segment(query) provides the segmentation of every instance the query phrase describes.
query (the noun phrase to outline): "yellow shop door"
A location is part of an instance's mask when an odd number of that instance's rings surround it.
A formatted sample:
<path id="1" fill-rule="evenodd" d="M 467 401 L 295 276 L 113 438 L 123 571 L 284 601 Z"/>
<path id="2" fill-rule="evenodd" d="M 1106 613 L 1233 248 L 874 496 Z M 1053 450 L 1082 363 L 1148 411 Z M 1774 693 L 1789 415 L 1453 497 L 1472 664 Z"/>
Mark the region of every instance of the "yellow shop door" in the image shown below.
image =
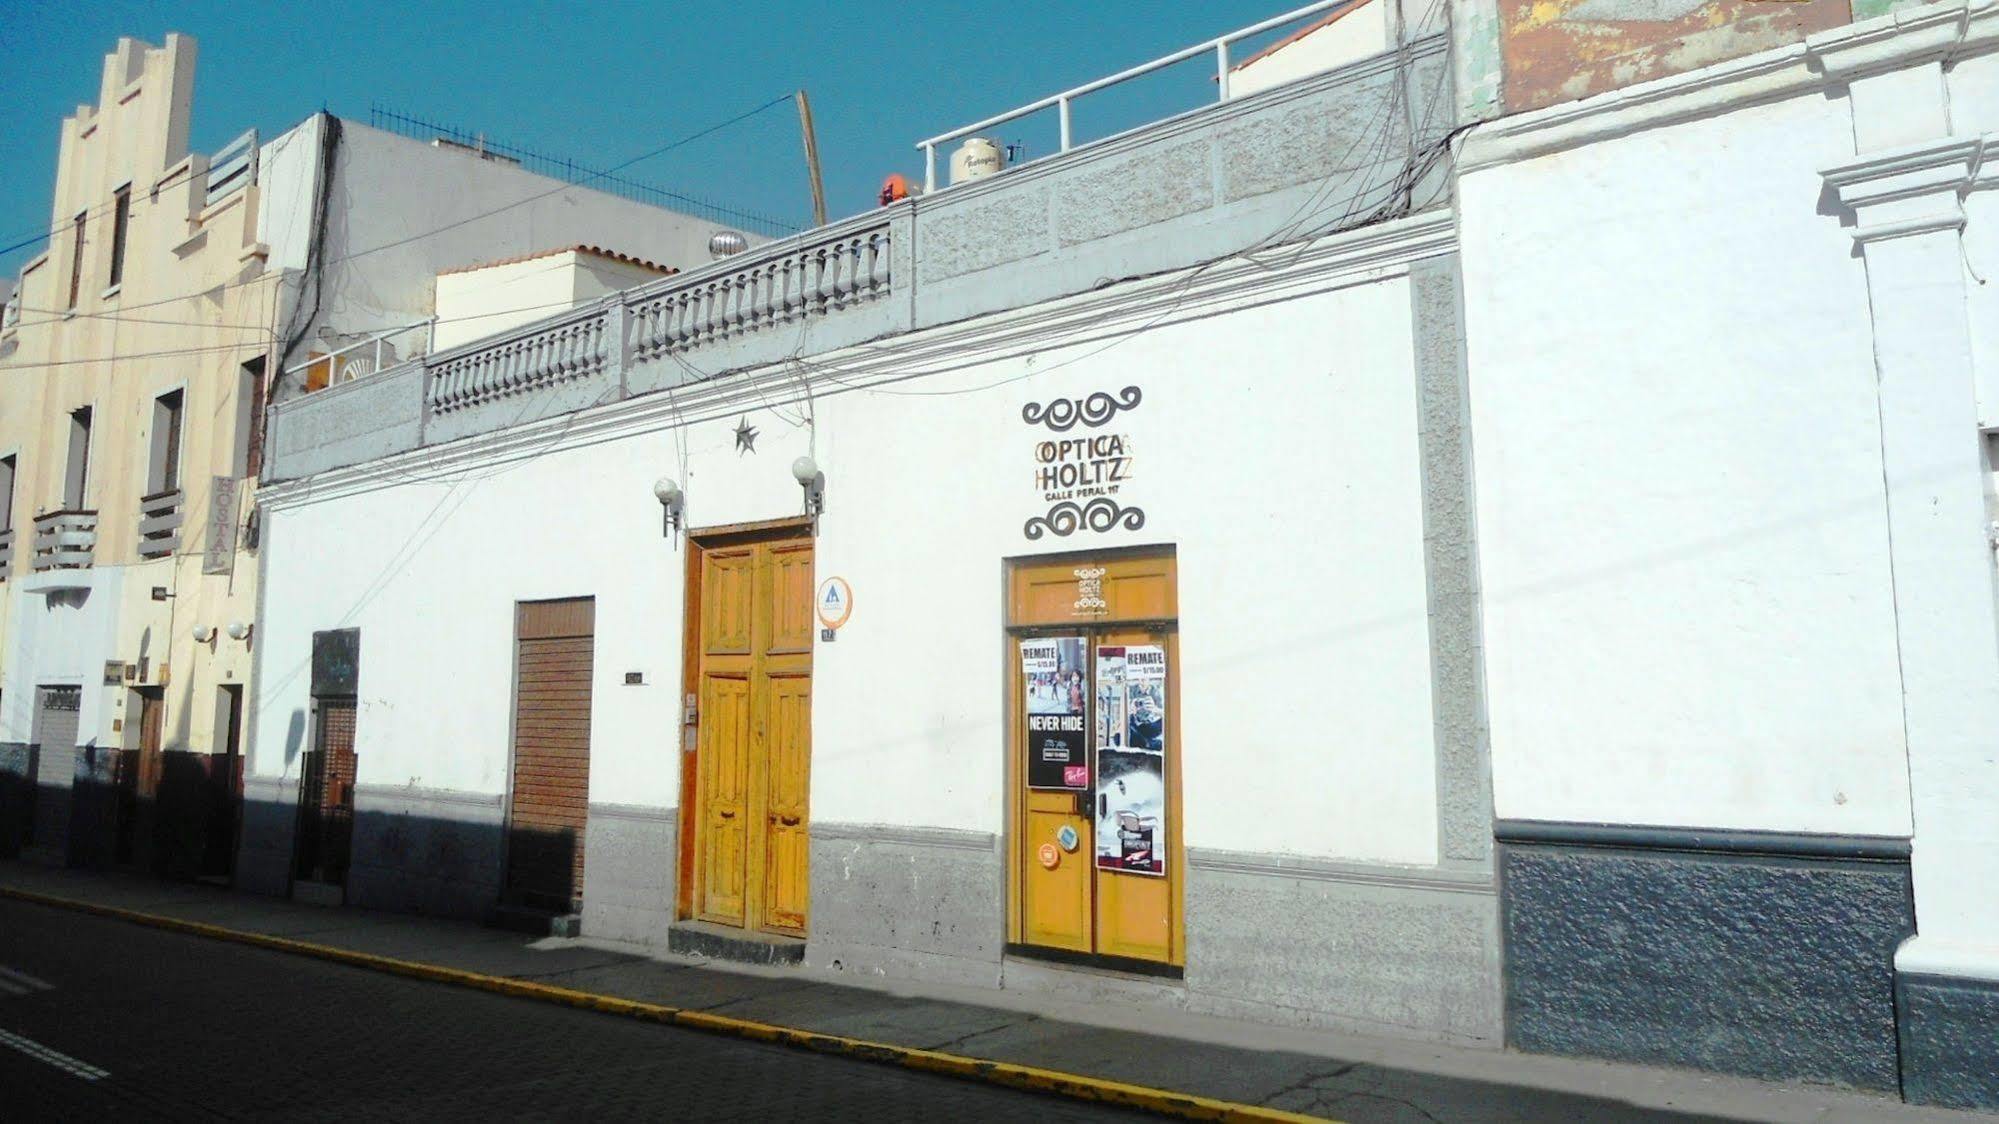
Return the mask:
<path id="1" fill-rule="evenodd" d="M 810 538 L 733 536 L 697 544 L 698 635 L 693 644 L 698 712 L 693 769 L 695 803 L 692 866 L 696 875 L 690 913 L 704 921 L 792 936 L 805 936 L 808 910 L 810 715 L 813 546 Z"/>
<path id="2" fill-rule="evenodd" d="M 1184 967 L 1184 849 L 1181 830 L 1176 560 L 1169 549 L 1096 556 L 1041 557 L 1016 563 L 1010 572 L 1007 674 L 1014 845 L 1009 850 L 1009 952 L 1172 976 Z"/>

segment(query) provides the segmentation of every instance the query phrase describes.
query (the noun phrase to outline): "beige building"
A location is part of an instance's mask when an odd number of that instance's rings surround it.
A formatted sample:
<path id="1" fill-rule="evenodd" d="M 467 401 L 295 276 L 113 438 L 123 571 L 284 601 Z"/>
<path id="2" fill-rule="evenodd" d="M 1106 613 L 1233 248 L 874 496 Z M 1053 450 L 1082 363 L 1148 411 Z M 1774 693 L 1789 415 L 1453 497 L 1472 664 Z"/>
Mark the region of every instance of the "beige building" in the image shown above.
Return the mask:
<path id="1" fill-rule="evenodd" d="M 26 263 L 0 322 L 0 855 L 26 844 L 76 863 L 132 863 L 183 874 L 229 875 L 241 807 L 240 764 L 251 722 L 242 705 L 255 662 L 258 562 L 256 492 L 265 402 L 346 382 L 355 375 L 706 260 L 708 241 L 724 224 L 541 175 L 518 160 L 428 137 L 317 115 L 267 142 L 249 131 L 212 156 L 188 152 L 196 43 L 172 34 L 160 48 L 123 38 L 105 59 L 99 100 L 64 121 L 46 252 Z M 280 720 L 262 728 L 287 758 L 312 751 L 313 734 Z M 509 257 L 533 261 L 522 269 L 451 272 Z M 310 669 L 278 666 L 261 673 L 297 677 Z"/>
<path id="2" fill-rule="evenodd" d="M 158 861 L 184 870 L 226 874 L 231 833 L 226 812 L 241 747 L 243 689 L 251 668 L 255 562 L 239 550 L 254 470 L 257 405 L 277 290 L 258 241 L 254 137 L 245 137 L 215 158 L 187 151 L 196 44 L 172 35 L 161 48 L 124 38 L 105 60 L 100 98 L 64 120 L 47 250 L 23 269 L 14 320 L 0 341 L 0 498 L 5 501 L 0 645 L 0 767 L 30 783 L 10 786 L 26 842 L 82 860 Z M 153 816 L 156 800 L 171 800 L 175 824 Z"/>

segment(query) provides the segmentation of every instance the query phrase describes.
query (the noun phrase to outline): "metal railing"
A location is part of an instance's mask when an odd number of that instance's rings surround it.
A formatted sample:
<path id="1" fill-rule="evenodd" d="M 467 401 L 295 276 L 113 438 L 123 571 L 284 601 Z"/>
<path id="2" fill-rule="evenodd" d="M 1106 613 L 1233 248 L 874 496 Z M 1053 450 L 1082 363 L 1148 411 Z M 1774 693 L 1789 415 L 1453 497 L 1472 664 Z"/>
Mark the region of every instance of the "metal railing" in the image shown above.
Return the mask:
<path id="1" fill-rule="evenodd" d="M 183 520 L 183 492 L 176 488 L 143 497 L 141 501 L 138 552 L 141 557 L 150 559 L 169 555 L 179 548 L 180 530 Z"/>
<path id="2" fill-rule="evenodd" d="M 369 125 L 404 137 L 465 149 L 482 156 L 493 155 L 530 172 L 642 203 L 677 210 L 720 223 L 733 225 L 771 238 L 798 231 L 798 225 L 776 218 L 738 209 L 633 180 L 563 158 L 493 140 L 482 132 L 430 122 L 376 105 L 371 106 Z"/>
<path id="3" fill-rule="evenodd" d="M 11 568 L 14 537 L 14 531 L 10 528 L 0 531 L 0 583 L 5 581 Z"/>
<path id="4" fill-rule="evenodd" d="M 97 512 L 85 510 L 66 510 L 42 514 L 35 519 L 33 568 L 37 571 L 88 567 L 92 564 L 96 540 Z"/>
<path id="5" fill-rule="evenodd" d="M 916 147 L 925 154 L 924 191 L 936 191 L 936 147 L 1054 106 L 1058 111 L 1059 153 L 1065 153 L 1075 147 L 1072 140 L 1071 103 L 1078 97 L 1122 83 L 1211 52 L 1216 59 L 1217 101 L 1226 101 L 1230 98 L 1231 46 L 1241 40 L 1326 11 L 1362 4 L 1369 0 L 1322 0 L 1100 79 L 1049 96 L 983 120 L 918 142 Z"/>
<path id="6" fill-rule="evenodd" d="M 258 169 L 258 135 L 254 128 L 238 137 L 210 158 L 203 207 L 210 206 L 256 182 Z"/>
<path id="7" fill-rule="evenodd" d="M 430 334 L 435 322 L 435 317 L 381 331 L 328 353 L 312 355 L 284 370 L 286 378 L 305 372 L 307 389 L 319 389 L 364 376 L 393 366 L 428 349 Z M 421 347 L 409 346 L 406 354 L 398 355 L 398 349 L 389 340 L 422 329 L 425 333 Z"/>

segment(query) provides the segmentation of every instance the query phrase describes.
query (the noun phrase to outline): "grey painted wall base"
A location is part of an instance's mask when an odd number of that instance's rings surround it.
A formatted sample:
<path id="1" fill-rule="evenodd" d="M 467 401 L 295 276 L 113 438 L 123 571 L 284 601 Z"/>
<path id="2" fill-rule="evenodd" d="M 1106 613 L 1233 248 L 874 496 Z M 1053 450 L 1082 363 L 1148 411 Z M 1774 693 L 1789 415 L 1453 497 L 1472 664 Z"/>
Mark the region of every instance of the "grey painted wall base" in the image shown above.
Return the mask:
<path id="1" fill-rule="evenodd" d="M 28 834 L 33 816 L 36 749 L 30 742 L 0 742 L 0 859 L 17 856 Z"/>
<path id="2" fill-rule="evenodd" d="M 1707 1069 L 1765 1079 L 1817 1081 L 1892 1092 L 1899 1083 L 1892 955 L 1914 925 L 1907 861 L 1819 858 L 1769 852 L 1696 850 L 1711 845 L 1686 832 L 1686 850 L 1631 846 L 1562 846 L 1547 842 L 1548 825 L 1537 825 L 1537 842 L 1513 841 L 1502 827 L 1501 882 L 1506 944 L 1506 1006 L 1510 1043 L 1519 1049 Z M 1593 838 L 1579 824 L 1578 839 Z"/>
<path id="3" fill-rule="evenodd" d="M 997 985 L 1005 922 L 1002 906 L 1002 860 L 993 834 L 955 830 L 814 822 L 812 828 L 807 966 L 830 971 L 939 982 Z"/>
<path id="4" fill-rule="evenodd" d="M 293 779 L 245 776 L 243 783 L 242 823 L 233 884 L 238 889 L 275 896 L 284 896 L 289 889 L 296 827 L 297 780 Z"/>
<path id="5" fill-rule="evenodd" d="M 1896 978 L 1903 1085 L 1904 1098 L 1913 1103 L 1965 1109 L 1999 1110 L 1999 982 L 1907 974 Z"/>
<path id="6" fill-rule="evenodd" d="M 611 804 L 590 804 L 586 830 L 582 930 L 585 936 L 665 948 L 675 909 L 677 857 L 676 810 Z"/>
<path id="7" fill-rule="evenodd" d="M 1497 1046 L 1502 1038 L 1498 905 L 1489 873 L 1352 867 L 1295 858 L 1195 849 L 1190 852 L 1186 900 L 1187 928 L 1186 1007 L 1192 1011 L 1274 1023 Z"/>
<path id="8" fill-rule="evenodd" d="M 503 874 L 504 842 L 503 796 L 428 789 L 357 786 L 352 858 L 347 877 L 346 902 L 357 906 L 442 916 L 483 919 L 498 903 Z"/>

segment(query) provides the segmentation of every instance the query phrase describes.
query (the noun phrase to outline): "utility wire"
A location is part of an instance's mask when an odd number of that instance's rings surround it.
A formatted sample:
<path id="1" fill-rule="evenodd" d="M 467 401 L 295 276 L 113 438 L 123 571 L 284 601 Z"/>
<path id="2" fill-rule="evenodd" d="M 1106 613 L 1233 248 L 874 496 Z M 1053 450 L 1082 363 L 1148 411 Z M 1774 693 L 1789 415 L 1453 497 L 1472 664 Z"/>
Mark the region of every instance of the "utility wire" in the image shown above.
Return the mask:
<path id="1" fill-rule="evenodd" d="M 553 188 L 432 229 L 329 259 L 324 265 L 330 266 L 354 260 L 424 239 L 569 190 L 587 187 L 592 182 L 686 145 L 791 101 L 792 95 L 787 93 L 737 115 L 676 139 L 572 183 L 564 182 Z M 174 302 L 223 290 L 260 283 L 263 278 L 230 283 L 197 291 L 126 306 L 127 309 L 140 309 Z"/>

